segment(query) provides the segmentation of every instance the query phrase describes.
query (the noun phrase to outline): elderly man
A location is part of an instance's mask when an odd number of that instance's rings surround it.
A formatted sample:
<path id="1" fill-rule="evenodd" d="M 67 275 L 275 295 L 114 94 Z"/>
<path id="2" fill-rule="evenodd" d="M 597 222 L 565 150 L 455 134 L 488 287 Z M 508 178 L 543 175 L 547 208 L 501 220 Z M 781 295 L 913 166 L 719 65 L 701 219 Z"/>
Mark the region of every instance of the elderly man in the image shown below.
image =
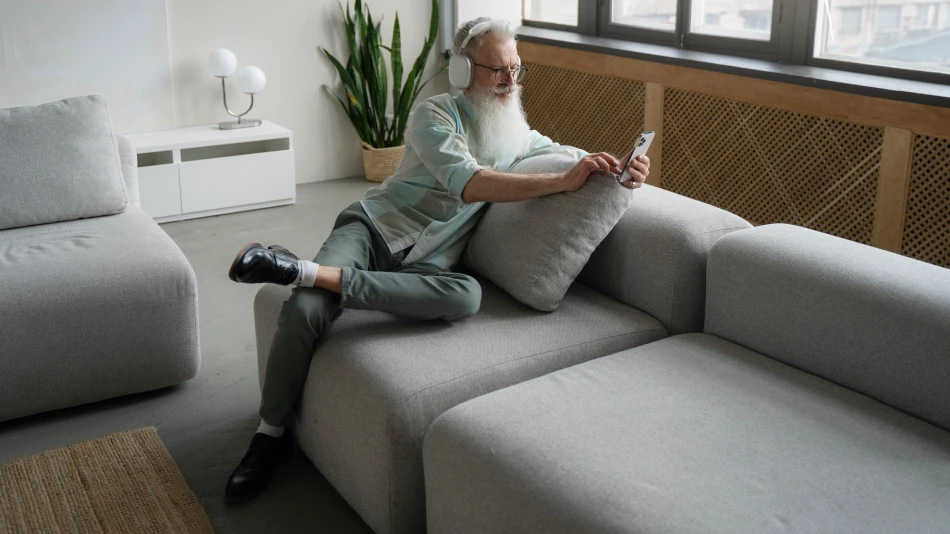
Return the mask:
<path id="1" fill-rule="evenodd" d="M 291 421 L 294 407 L 304 384 L 316 343 L 343 309 L 381 310 L 412 319 L 453 321 L 474 315 L 480 307 L 481 287 L 472 277 L 453 271 L 487 202 L 512 202 L 579 189 L 594 171 L 622 174 L 617 158 L 606 153 L 588 154 L 572 147 L 580 161 L 566 173 L 527 175 L 505 172 L 515 162 L 555 143 L 527 126 L 521 104 L 519 83 L 527 70 L 519 64 L 513 29 L 506 21 L 481 18 L 461 25 L 454 39 L 455 54 L 468 54 L 474 67 L 474 83 L 455 98 L 445 94 L 429 98 L 417 106 L 407 127 L 405 154 L 395 175 L 339 214 L 335 227 L 312 262 L 301 260 L 282 247 L 250 244 L 239 252 L 228 274 L 234 282 L 294 285 L 293 293 L 282 309 L 267 365 L 260 409 L 262 421 L 245 456 L 230 477 L 224 494 L 229 501 L 246 500 L 266 487 L 276 466 L 292 455 L 292 442 L 285 428 Z M 628 188 L 639 188 L 649 173 L 649 160 L 644 156 L 630 162 Z"/>

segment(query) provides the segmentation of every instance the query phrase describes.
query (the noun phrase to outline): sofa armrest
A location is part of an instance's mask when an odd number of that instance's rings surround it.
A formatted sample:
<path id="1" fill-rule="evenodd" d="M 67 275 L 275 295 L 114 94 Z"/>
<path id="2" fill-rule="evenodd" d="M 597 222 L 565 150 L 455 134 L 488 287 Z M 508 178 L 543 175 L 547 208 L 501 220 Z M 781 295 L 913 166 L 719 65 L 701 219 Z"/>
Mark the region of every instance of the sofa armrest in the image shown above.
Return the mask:
<path id="1" fill-rule="evenodd" d="M 140 200 L 137 170 L 137 155 L 129 140 L 124 135 L 117 135 L 119 153 L 123 178 L 124 179 L 130 204 L 136 207 L 140 207 Z"/>
<path id="2" fill-rule="evenodd" d="M 707 256 L 710 248 L 720 237 L 734 231 L 752 227 L 744 219 L 719 208 L 658 188 L 645 185 L 638 190 L 626 214 L 594 252 L 578 279 L 582 283 L 653 316 L 666 326 L 671 335 L 702 331 L 704 319 Z"/>

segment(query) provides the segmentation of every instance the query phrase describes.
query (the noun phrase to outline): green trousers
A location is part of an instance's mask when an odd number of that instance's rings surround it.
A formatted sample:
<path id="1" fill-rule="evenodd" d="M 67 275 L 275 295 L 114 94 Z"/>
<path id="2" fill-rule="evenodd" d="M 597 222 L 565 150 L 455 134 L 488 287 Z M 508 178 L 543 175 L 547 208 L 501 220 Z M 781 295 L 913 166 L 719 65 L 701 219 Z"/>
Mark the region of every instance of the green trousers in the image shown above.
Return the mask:
<path id="1" fill-rule="evenodd" d="M 342 268 L 342 295 L 318 288 L 295 288 L 280 312 L 277 330 L 269 353 L 259 415 L 269 424 L 284 426 L 291 422 L 294 406 L 302 390 L 318 340 L 325 335 L 332 321 L 346 308 L 384 311 L 411 319 L 449 321 L 474 315 L 480 306 L 481 289 L 477 281 L 465 274 L 443 271 L 425 264 L 402 264 L 409 250 L 393 254 L 364 211 L 358 202 L 341 212 L 330 235 L 314 259 L 317 264 Z"/>

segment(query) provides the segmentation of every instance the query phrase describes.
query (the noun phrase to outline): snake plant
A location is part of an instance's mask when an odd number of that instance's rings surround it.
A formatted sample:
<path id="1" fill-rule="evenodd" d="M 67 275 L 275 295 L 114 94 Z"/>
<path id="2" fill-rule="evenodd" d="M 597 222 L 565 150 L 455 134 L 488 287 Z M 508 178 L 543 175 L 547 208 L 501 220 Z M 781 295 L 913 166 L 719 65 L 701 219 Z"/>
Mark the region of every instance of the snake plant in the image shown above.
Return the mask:
<path id="1" fill-rule="evenodd" d="M 341 7 L 350 55 L 345 65 L 325 49 L 321 49 L 334 66 L 342 81 L 344 96 L 340 96 L 325 85 L 322 87 L 337 98 L 362 140 L 375 148 L 393 147 L 402 145 L 409 114 L 413 104 L 422 89 L 435 75 L 421 83 L 426 60 L 434 45 L 438 27 L 438 0 L 433 0 L 429 31 L 420 53 L 403 83 L 402 47 L 398 12 L 395 17 L 390 47 L 383 46 L 380 31 L 382 21 L 374 22 L 368 6 L 363 6 L 361 0 L 356 0 L 352 14 L 348 3 L 345 10 Z M 383 49 L 389 52 L 392 69 L 392 119 L 387 118 L 388 83 L 387 68 L 383 59 Z M 444 64 L 436 74 L 445 68 Z"/>

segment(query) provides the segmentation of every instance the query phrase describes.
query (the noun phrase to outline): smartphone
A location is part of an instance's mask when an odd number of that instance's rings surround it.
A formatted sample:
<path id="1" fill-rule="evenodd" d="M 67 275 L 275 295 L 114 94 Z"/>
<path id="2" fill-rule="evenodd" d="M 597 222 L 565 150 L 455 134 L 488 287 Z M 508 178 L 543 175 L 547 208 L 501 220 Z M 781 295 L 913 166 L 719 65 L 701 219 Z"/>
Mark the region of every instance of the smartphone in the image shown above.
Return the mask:
<path id="1" fill-rule="evenodd" d="M 621 176 L 617 177 L 618 183 L 623 183 L 632 180 L 628 172 L 627 167 L 632 159 L 642 155 L 646 154 L 650 146 L 655 135 L 654 131 L 648 131 L 640 134 L 633 149 L 631 150 L 630 157 L 626 159 L 622 167 L 623 171 Z"/>

